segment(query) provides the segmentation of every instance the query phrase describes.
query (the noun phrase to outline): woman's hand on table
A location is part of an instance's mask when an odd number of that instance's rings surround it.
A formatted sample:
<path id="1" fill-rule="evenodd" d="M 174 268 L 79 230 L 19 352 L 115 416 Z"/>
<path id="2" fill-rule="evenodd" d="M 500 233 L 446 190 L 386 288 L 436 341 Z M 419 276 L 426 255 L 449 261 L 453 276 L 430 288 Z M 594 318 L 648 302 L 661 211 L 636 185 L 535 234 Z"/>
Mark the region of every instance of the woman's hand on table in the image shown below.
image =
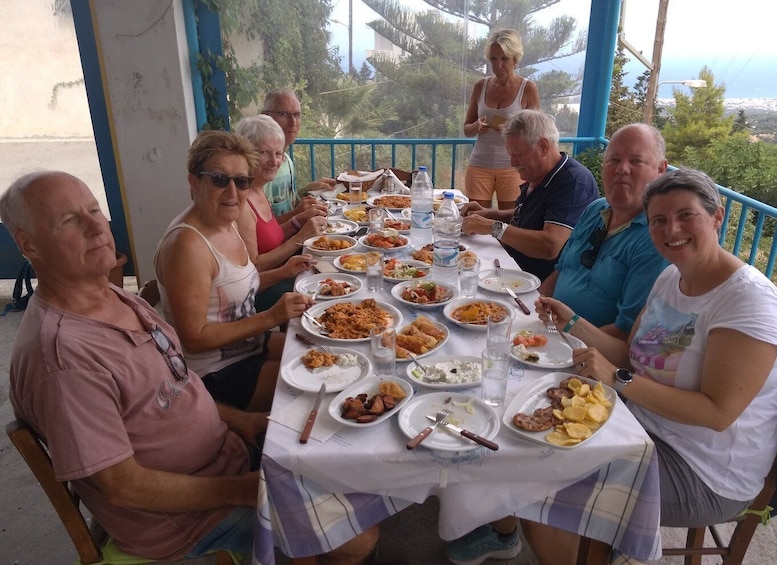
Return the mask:
<path id="1" fill-rule="evenodd" d="M 535 303 L 535 309 L 539 318 L 544 324 L 549 321 L 555 325 L 559 331 L 566 326 L 568 322 L 572 319 L 575 314 L 573 310 L 567 306 L 562 302 L 547 296 L 540 296 Z"/>
<path id="2" fill-rule="evenodd" d="M 590 348 L 586 347 L 573 350 L 572 360 L 574 364 L 573 368 L 576 374 L 586 377 L 594 379 L 612 387 L 614 384 L 616 367 L 611 363 L 595 348 Z"/>
<path id="3" fill-rule="evenodd" d="M 326 216 L 322 216 L 315 214 L 306 220 L 297 235 L 300 244 L 310 238 L 324 234 L 327 224 Z M 300 219 L 304 214 L 300 214 Z"/>
<path id="4" fill-rule="evenodd" d="M 295 277 L 300 273 L 306 270 L 311 266 L 316 264 L 317 261 L 309 254 L 302 254 L 290 257 L 285 264 L 281 268 L 283 271 L 284 278 L 291 278 Z"/>
<path id="5" fill-rule="evenodd" d="M 299 317 L 311 306 L 315 303 L 310 296 L 295 292 L 288 292 L 283 294 L 276 304 L 267 311 L 271 314 L 278 325 L 285 323 L 291 319 Z"/>
<path id="6" fill-rule="evenodd" d="M 322 216 L 326 217 L 328 213 L 328 207 L 327 203 L 313 196 L 305 196 L 294 211 L 295 216 L 300 223 L 303 223 L 310 218 L 314 216 Z"/>

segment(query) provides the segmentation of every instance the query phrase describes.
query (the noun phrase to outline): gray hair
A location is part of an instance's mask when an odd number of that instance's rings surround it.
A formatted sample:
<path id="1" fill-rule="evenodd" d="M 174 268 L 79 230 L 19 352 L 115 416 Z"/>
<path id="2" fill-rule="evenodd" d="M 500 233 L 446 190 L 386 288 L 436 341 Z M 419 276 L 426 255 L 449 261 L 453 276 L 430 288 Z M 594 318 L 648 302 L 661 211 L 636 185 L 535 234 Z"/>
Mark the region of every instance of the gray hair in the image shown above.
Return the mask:
<path id="1" fill-rule="evenodd" d="M 293 97 L 299 101 L 294 89 L 290 87 L 283 87 L 270 90 L 265 96 L 262 108 L 262 112 L 270 111 L 274 110 L 277 99 L 287 96 Z"/>
<path id="2" fill-rule="evenodd" d="M 698 197 L 703 208 L 712 216 L 722 205 L 719 191 L 713 180 L 704 172 L 689 168 L 685 168 L 666 172 L 648 184 L 643 199 L 643 208 L 647 211 L 650 201 L 654 196 L 663 195 L 676 190 L 685 190 L 694 194 Z"/>
<path id="3" fill-rule="evenodd" d="M 653 141 L 652 145 L 656 158 L 659 163 L 665 160 L 666 144 L 661 132 L 656 128 L 654 126 L 642 123 L 634 123 L 625 125 L 618 129 L 610 138 L 610 143 L 620 133 L 626 130 L 633 129 L 638 129 L 644 131 L 647 135 L 651 137 Z M 606 160 L 608 144 L 604 154 Z"/>
<path id="4" fill-rule="evenodd" d="M 559 134 L 554 117 L 539 110 L 531 109 L 525 109 L 519 111 L 508 118 L 502 128 L 503 137 L 514 136 L 519 138 L 528 145 L 533 146 L 537 145 L 541 138 L 547 139 L 553 147 L 557 147 L 559 142 Z"/>
<path id="5" fill-rule="evenodd" d="M 33 229 L 32 215 L 26 195 L 32 185 L 44 177 L 57 174 L 64 174 L 57 171 L 44 170 L 26 174 L 14 181 L 0 198 L 0 220 L 5 225 L 12 237 L 19 229 L 32 233 Z"/>
<path id="6" fill-rule="evenodd" d="M 485 44 L 484 52 L 487 62 L 490 58 L 490 53 L 491 47 L 495 44 L 499 46 L 507 57 L 515 58 L 516 64 L 522 60 L 524 52 L 521 38 L 518 32 L 512 29 L 493 31 L 489 36 Z"/>
<path id="7" fill-rule="evenodd" d="M 266 141 L 276 141 L 285 147 L 285 134 L 277 122 L 269 116 L 265 115 L 254 116 L 242 118 L 235 127 L 234 133 L 244 136 L 256 146 Z"/>

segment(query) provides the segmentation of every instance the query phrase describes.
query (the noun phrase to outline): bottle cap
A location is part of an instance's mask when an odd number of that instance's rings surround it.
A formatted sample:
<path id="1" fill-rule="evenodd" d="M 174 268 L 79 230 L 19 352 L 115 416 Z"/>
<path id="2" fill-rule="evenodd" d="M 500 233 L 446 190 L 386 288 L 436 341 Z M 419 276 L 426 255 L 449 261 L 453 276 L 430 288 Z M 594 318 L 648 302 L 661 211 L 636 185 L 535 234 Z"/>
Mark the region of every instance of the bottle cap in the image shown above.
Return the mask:
<path id="1" fill-rule="evenodd" d="M 443 193 L 443 197 L 446 199 L 453 199 L 454 197 L 454 193 L 450 191 L 446 191 Z"/>

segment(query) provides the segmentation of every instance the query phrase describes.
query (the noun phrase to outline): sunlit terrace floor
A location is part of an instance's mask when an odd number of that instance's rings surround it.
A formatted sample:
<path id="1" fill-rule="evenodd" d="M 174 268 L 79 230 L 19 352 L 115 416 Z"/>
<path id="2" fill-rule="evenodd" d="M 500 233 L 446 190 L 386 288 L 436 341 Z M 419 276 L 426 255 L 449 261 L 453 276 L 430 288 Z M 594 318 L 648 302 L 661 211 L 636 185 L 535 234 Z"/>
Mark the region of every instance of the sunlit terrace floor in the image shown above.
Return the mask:
<path id="1" fill-rule="evenodd" d="M 43 492 L 3 432 L 0 437 L 0 565 L 72 565 L 77 558 L 71 543 Z M 394 516 L 383 524 L 378 564 L 436 565 L 448 563 L 444 556 L 444 544 L 437 535 L 435 518 L 437 506 L 433 499 L 423 505 Z M 21 319 L 22 313 L 10 313 L 0 319 L 0 422 L 3 426 L 14 417 L 8 398 L 8 375 L 12 345 Z M 757 529 L 744 563 L 750 565 L 773 563 L 777 555 L 777 521 Z M 535 565 L 538 561 L 526 546 L 517 558 L 509 561 L 490 560 L 488 564 L 504 563 L 510 565 Z M 0 280 L 0 311 L 10 302 L 14 281 Z M 684 535 L 683 531 L 663 528 L 664 545 L 680 545 Z M 125 288 L 135 290 L 135 278 L 125 278 Z M 659 563 L 682 563 L 682 558 L 663 558 Z M 720 563 L 719 559 L 704 557 L 704 564 Z M 288 562 L 281 557 L 278 562 L 283 565 Z"/>

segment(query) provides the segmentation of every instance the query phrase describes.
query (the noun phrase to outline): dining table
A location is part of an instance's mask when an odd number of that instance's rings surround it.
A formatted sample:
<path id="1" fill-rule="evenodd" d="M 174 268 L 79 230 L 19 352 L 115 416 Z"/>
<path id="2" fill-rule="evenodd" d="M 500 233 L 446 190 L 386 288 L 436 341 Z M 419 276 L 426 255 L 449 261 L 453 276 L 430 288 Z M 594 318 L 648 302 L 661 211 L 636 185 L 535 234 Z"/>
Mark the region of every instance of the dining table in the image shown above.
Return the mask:
<path id="1" fill-rule="evenodd" d="M 398 424 L 403 410 L 374 426 L 345 426 L 330 414 L 329 405 L 338 393 L 326 393 L 307 443 L 298 441 L 319 390 L 299 390 L 284 372 L 312 347 L 295 338 L 296 333 L 318 344 L 344 346 L 323 337 L 299 318 L 290 320 L 262 456 L 253 559 L 254 565 L 274 565 L 276 548 L 289 558 L 298 559 L 328 552 L 387 518 L 434 495 L 439 500 L 438 535 L 444 540 L 453 540 L 486 523 L 510 515 L 542 523 L 576 533 L 598 545 L 644 561 L 661 557 L 658 470 L 653 442 L 621 400 L 615 398 L 608 420 L 591 437 L 572 448 L 527 439 L 500 421 L 514 399 L 552 372 L 574 373 L 573 367 L 539 368 L 511 357 L 505 402 L 494 409 L 500 419 L 493 439 L 500 448 L 494 451 L 473 443 L 458 451 L 425 447 L 405 448 L 409 437 Z M 434 355 L 479 357 L 486 344 L 486 334 L 480 329 L 450 323 L 440 307 L 421 310 L 403 303 L 390 294 L 393 285 L 387 282 L 382 290 L 369 293 L 365 283 L 353 298 L 373 298 L 400 311 L 405 325 L 421 315 L 447 326 L 448 338 Z M 509 273 L 521 269 L 494 237 L 484 235 L 462 236 L 461 242 L 480 258 L 482 280 L 496 258 Z M 533 306 L 539 294 L 535 287 L 517 294 L 531 311 L 526 315 L 507 294 L 479 287 L 475 299 L 499 300 L 510 308 L 513 335 L 523 327 L 535 327 L 539 322 Z M 397 376 L 409 384 L 414 398 L 441 393 L 481 398 L 480 387 L 442 389 L 423 386 L 407 374 L 407 362 L 397 362 Z M 345 346 L 370 358 L 370 342 L 359 341 Z M 409 248 L 394 251 L 394 257 L 409 258 Z M 331 257 L 320 257 L 319 268 L 331 264 Z M 309 271 L 300 274 L 298 280 L 313 274 Z"/>

